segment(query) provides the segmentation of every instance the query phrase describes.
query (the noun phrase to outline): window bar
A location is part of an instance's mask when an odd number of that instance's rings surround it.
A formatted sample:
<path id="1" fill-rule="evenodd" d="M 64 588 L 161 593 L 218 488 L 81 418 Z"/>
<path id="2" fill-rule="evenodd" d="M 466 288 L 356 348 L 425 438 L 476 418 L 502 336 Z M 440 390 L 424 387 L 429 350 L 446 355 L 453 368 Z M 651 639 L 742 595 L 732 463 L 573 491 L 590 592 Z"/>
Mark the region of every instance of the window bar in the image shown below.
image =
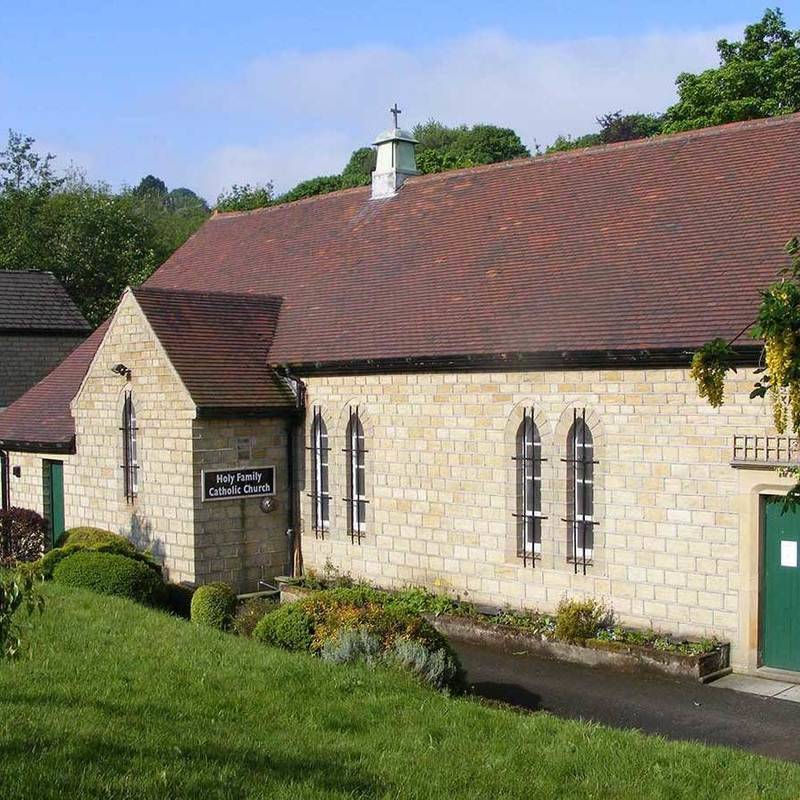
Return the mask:
<path id="1" fill-rule="evenodd" d="M 571 557 L 574 573 L 578 573 L 579 563 L 585 576 L 587 572 L 586 541 L 586 534 L 588 527 L 593 531 L 598 524 L 594 519 L 586 520 L 586 505 L 587 467 L 599 463 L 592 457 L 587 459 L 586 452 L 586 411 L 583 407 L 580 419 L 581 423 L 581 458 L 577 457 L 578 440 L 577 425 L 578 420 L 577 409 L 573 407 L 573 422 L 571 433 L 572 458 L 561 459 L 572 467 L 571 490 L 573 494 L 572 519 L 562 519 L 570 525 L 570 539 L 572 546 Z M 578 551 L 579 530 L 583 532 L 583 539 L 581 543 L 581 557 L 579 562 Z M 580 506 L 578 488 L 580 482 L 583 486 L 583 507 Z M 595 482 L 592 477 L 592 487 Z M 581 472 L 577 473 L 580 465 Z"/>
<path id="2" fill-rule="evenodd" d="M 316 539 L 325 539 L 325 533 L 324 504 L 329 495 L 324 492 L 321 481 L 321 466 L 319 462 L 323 455 L 331 450 L 329 445 L 323 446 L 321 433 L 323 421 L 320 406 L 313 406 L 313 418 L 311 430 L 311 443 L 307 448 L 311 453 L 312 478 L 311 485 L 313 490 L 306 495 L 312 500 L 312 525 Z"/>
<path id="3" fill-rule="evenodd" d="M 133 428 L 132 427 L 132 401 L 130 393 L 126 393 L 125 396 L 123 410 L 123 423 L 120 429 L 123 435 L 123 464 L 120 466 L 123 472 L 124 492 L 127 501 L 132 501 L 134 497 L 134 471 L 137 467 L 133 465 L 131 448 Z"/>
<path id="4" fill-rule="evenodd" d="M 365 511 L 368 501 L 365 496 L 358 494 L 358 471 L 360 466 L 365 471 L 364 463 L 366 451 L 363 442 L 363 430 L 360 420 L 359 406 L 349 408 L 349 420 L 346 447 L 344 451 L 347 455 L 348 488 L 347 497 L 343 498 L 348 506 L 348 534 L 351 538 L 351 542 L 361 544 L 363 533 L 364 516 L 362 516 L 362 505 Z M 367 480 L 365 474 L 362 479 Z"/>
<path id="5" fill-rule="evenodd" d="M 547 518 L 540 514 L 536 516 L 535 490 L 536 466 L 546 459 L 536 455 L 535 436 L 534 407 L 523 408 L 523 418 L 522 453 L 511 458 L 521 466 L 522 494 L 521 513 L 514 513 L 513 517 L 520 520 L 521 535 L 517 554 L 522 556 L 524 568 L 530 558 L 532 568 L 535 568 L 536 556 L 535 548 L 536 540 L 536 524 Z M 530 533 L 531 552 L 529 557 L 527 546 Z M 527 455 L 528 440 L 530 441 L 531 455 Z M 530 490 L 528 478 L 529 466 L 530 468 Z M 528 515 L 529 506 L 531 510 Z"/>

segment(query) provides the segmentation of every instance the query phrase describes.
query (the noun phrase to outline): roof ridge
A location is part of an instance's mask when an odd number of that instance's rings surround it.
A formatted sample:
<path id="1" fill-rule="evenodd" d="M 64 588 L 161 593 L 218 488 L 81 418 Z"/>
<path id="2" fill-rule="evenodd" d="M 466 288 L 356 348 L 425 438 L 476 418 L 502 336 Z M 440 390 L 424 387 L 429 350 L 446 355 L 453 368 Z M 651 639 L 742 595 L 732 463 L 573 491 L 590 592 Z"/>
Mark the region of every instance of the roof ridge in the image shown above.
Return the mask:
<path id="1" fill-rule="evenodd" d="M 634 149 L 644 147 L 653 147 L 683 139 L 696 139 L 716 136 L 738 130 L 749 130 L 755 128 L 785 125 L 800 121 L 800 112 L 740 121 L 618 142 L 600 144 L 531 156 L 413 176 L 409 177 L 403 185 L 418 185 L 459 176 L 540 164 L 594 155 L 616 150 Z M 209 220 L 235 218 L 258 214 L 298 205 L 321 202 L 327 198 L 367 190 L 369 186 L 358 186 L 315 195 L 290 202 L 267 206 L 247 211 L 214 212 Z"/>
<path id="2" fill-rule="evenodd" d="M 214 211 L 209 220 L 242 217 L 270 211 L 275 211 L 304 204 L 313 203 L 332 196 L 339 196 L 369 189 L 369 185 L 361 185 L 363 186 L 350 187 L 344 188 L 309 196 L 286 202 L 278 203 L 244 211 Z"/>
<path id="3" fill-rule="evenodd" d="M 141 291 L 165 293 L 166 294 L 201 296 L 214 297 L 230 297 L 257 300 L 277 300 L 282 303 L 285 298 L 283 295 L 257 292 L 212 291 L 208 290 L 199 290 L 175 288 L 156 286 L 152 286 L 145 284 L 136 287 L 130 287 L 134 296 Z"/>

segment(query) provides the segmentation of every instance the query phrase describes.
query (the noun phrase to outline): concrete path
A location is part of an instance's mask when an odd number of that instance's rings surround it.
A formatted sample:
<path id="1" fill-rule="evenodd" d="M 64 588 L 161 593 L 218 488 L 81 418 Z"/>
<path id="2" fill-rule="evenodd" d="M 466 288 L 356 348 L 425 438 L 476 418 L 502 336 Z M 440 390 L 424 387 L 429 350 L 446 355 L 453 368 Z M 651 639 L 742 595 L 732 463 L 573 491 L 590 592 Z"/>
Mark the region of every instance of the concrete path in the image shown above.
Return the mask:
<path id="1" fill-rule="evenodd" d="M 770 697 L 785 701 L 800 703 L 800 685 L 776 679 L 769 679 L 758 676 L 730 674 L 710 684 L 714 688 L 723 688 L 764 697 Z"/>
<path id="2" fill-rule="evenodd" d="M 734 690 L 646 675 L 627 674 L 497 650 L 484 646 L 450 640 L 460 656 L 476 694 L 532 710 L 544 710 L 561 717 L 590 720 L 614 727 L 635 729 L 673 739 L 689 740 L 750 750 L 768 756 L 800 762 L 800 704 Z"/>

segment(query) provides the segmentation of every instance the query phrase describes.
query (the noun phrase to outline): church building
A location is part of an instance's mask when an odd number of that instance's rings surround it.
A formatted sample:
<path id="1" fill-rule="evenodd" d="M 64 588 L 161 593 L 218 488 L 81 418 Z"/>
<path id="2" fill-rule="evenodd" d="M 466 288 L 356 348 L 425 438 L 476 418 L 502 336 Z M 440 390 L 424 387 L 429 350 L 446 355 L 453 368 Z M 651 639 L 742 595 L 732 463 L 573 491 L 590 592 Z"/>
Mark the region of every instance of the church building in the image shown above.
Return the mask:
<path id="1" fill-rule="evenodd" d="M 373 184 L 254 211 L 216 214 L 140 287 L 127 289 L 113 315 L 55 369 L 0 415 L 0 448 L 7 453 L 10 503 L 45 513 L 55 542 L 66 526 L 93 525 L 114 530 L 153 550 L 171 580 L 195 584 L 224 579 L 243 593 L 292 570 L 327 564 L 382 586 L 421 585 L 485 605 L 553 609 L 563 596 L 594 596 L 610 604 L 624 623 L 731 641 L 733 667 L 748 672 L 763 666 L 800 670 L 800 514 L 779 514 L 776 500 L 792 483 L 777 468 L 798 461 L 797 441 L 774 433 L 768 403 L 748 399 L 761 348 L 741 334 L 754 320 L 760 293 L 784 265 L 783 245 L 800 228 L 800 114 L 427 175 L 416 173 L 413 136 L 395 126 L 379 136 Z M 719 410 L 699 398 L 688 369 L 694 349 L 715 336 L 735 340 L 740 364 Z"/>

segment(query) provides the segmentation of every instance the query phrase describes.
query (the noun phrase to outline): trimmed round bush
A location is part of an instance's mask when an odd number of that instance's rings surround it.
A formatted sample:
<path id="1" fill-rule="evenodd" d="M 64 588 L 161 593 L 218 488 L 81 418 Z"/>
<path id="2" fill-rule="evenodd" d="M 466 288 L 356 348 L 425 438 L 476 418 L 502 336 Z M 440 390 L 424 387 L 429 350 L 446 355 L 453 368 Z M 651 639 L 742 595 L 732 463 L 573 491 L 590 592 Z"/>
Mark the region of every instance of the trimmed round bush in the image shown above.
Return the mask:
<path id="1" fill-rule="evenodd" d="M 55 568 L 63 559 L 83 549 L 80 545 L 70 545 L 65 547 L 55 548 L 44 554 L 35 564 L 37 571 L 41 574 L 44 579 L 51 579 Z"/>
<path id="2" fill-rule="evenodd" d="M 214 582 L 200 586 L 195 590 L 191 602 L 191 622 L 223 630 L 230 628 L 236 609 L 236 596 L 231 587 L 223 582 Z"/>
<path id="3" fill-rule="evenodd" d="M 108 550 L 125 555 L 126 551 L 132 554 L 136 552 L 134 545 L 124 537 L 107 530 L 88 526 L 80 526 L 66 530 L 60 541 L 60 546 L 76 545 L 88 550 L 101 549 L 108 546 L 115 549 Z"/>
<path id="4" fill-rule="evenodd" d="M 88 589 L 99 593 L 124 597 L 150 605 L 160 605 L 164 599 L 164 584 L 158 575 L 143 562 L 115 553 L 111 553 L 86 550 L 79 550 L 62 558 L 53 570 L 52 577 L 55 582 L 74 587 Z"/>
<path id="5" fill-rule="evenodd" d="M 299 603 L 290 603 L 278 606 L 275 610 L 265 615 L 255 627 L 253 634 L 253 638 L 265 644 L 281 647 L 288 650 L 308 652 L 312 648 L 314 629 L 314 622 L 310 613 Z"/>

